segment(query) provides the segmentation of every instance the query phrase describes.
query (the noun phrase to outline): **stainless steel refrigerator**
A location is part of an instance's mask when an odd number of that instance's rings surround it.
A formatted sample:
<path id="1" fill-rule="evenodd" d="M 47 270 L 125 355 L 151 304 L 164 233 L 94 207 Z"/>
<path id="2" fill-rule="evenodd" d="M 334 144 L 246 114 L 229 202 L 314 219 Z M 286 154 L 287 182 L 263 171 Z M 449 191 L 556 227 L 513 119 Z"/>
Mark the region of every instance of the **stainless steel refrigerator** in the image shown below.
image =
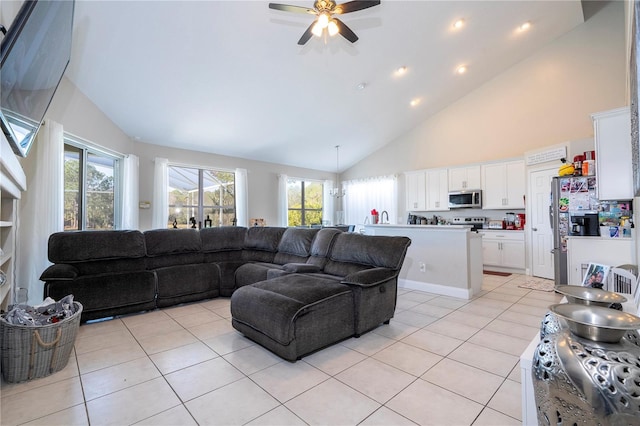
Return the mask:
<path id="1" fill-rule="evenodd" d="M 595 176 L 574 177 L 570 176 L 567 177 L 553 177 L 551 185 L 550 221 L 553 233 L 553 249 L 555 285 L 568 284 L 567 257 L 567 236 L 572 235 L 588 235 L 579 227 L 584 226 L 584 219 L 578 220 L 586 215 L 597 221 L 598 215 L 598 202 L 596 187 L 596 180 Z"/>

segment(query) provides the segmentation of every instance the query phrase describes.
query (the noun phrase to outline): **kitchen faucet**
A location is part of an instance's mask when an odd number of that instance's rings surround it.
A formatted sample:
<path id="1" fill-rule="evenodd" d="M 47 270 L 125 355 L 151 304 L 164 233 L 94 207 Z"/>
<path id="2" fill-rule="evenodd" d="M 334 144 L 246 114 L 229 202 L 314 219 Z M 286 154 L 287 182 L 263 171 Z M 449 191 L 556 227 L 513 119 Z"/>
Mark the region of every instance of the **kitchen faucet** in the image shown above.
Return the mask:
<path id="1" fill-rule="evenodd" d="M 388 213 L 387 211 L 383 211 L 380 216 L 380 220 L 382 224 L 387 223 L 389 223 L 389 218 Z M 384 219 L 385 214 L 387 218 L 386 221 L 386 223 Z"/>

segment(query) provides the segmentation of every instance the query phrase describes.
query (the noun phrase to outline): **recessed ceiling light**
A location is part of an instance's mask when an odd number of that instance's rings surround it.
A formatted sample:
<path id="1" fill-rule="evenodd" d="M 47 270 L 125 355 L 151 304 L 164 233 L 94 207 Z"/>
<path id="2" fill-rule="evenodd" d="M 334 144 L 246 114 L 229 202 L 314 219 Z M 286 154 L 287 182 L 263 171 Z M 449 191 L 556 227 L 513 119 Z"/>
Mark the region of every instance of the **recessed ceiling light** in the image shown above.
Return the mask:
<path id="1" fill-rule="evenodd" d="M 367 84 L 364 82 L 362 82 L 360 83 L 356 86 L 357 91 L 358 90 L 364 90 L 366 88 Z"/>
<path id="2" fill-rule="evenodd" d="M 466 73 L 467 69 L 468 68 L 464 65 L 462 65 L 456 68 L 456 73 L 460 75 Z"/>
<path id="3" fill-rule="evenodd" d="M 455 29 L 459 29 L 463 27 L 465 23 L 464 19 L 457 19 L 453 24 L 453 28 Z"/>
<path id="4" fill-rule="evenodd" d="M 527 22 L 525 22 L 518 27 L 518 30 L 522 32 L 529 30 L 531 28 L 531 24 L 528 20 Z"/>
<path id="5" fill-rule="evenodd" d="M 419 98 L 415 98 L 410 101 L 410 105 L 411 107 L 415 107 L 421 103 L 421 99 Z"/>
<path id="6" fill-rule="evenodd" d="M 395 72 L 396 72 L 396 75 L 404 75 L 407 71 L 407 66 L 401 66 L 397 68 Z"/>

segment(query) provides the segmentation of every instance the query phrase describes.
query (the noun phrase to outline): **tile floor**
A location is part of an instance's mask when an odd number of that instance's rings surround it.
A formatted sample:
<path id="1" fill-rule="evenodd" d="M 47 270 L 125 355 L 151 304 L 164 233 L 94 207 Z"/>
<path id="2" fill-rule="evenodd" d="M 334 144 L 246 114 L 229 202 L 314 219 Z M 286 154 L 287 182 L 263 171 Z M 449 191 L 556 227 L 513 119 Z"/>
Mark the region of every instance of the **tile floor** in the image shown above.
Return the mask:
<path id="1" fill-rule="evenodd" d="M 469 301 L 400 288 L 396 314 L 389 325 L 383 325 L 357 339 L 352 338 L 292 363 L 283 360 L 245 338 L 230 325 L 229 299 L 222 298 L 89 324 L 81 326 L 70 361 L 65 369 L 48 377 L 20 384 L 1 383 L 1 425 L 209 425 L 414 425 L 521 425 L 521 402 L 519 356 L 537 332 L 548 305 L 560 299 L 555 293 L 517 287 L 528 279 L 520 274 L 507 277 L 484 275 L 482 295 Z"/>

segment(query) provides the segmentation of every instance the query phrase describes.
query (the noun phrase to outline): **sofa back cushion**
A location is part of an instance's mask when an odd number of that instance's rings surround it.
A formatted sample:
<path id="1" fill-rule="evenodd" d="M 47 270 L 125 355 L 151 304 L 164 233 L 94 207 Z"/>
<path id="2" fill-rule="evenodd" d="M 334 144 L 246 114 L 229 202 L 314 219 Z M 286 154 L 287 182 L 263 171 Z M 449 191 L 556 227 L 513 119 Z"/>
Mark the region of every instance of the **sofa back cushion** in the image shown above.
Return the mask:
<path id="1" fill-rule="evenodd" d="M 74 231 L 60 232 L 50 235 L 48 242 L 48 259 L 54 263 L 73 263 L 89 261 L 128 258 L 143 258 L 145 254 L 145 242 L 142 232 L 134 230 L 114 230 L 112 231 Z"/>
<path id="2" fill-rule="evenodd" d="M 332 245 L 337 235 L 343 232 L 336 228 L 322 228 L 316 235 L 310 249 L 310 256 L 307 260 L 307 263 L 315 265 L 322 269 L 325 265 Z"/>
<path id="3" fill-rule="evenodd" d="M 116 230 L 112 231 L 72 231 L 60 232 L 50 235 L 48 242 L 48 259 L 55 264 L 73 264 L 77 271 L 78 276 L 117 272 L 137 271 L 145 269 L 145 242 L 142 232 L 135 230 Z"/>
<path id="4" fill-rule="evenodd" d="M 247 229 L 244 242 L 243 260 L 248 261 L 273 262 L 280 241 L 286 229 L 282 227 L 252 227 Z"/>
<path id="5" fill-rule="evenodd" d="M 377 267 L 383 267 L 398 271 L 401 267 L 411 240 L 406 237 L 376 236 L 364 235 L 353 233 L 344 233 L 337 235 L 330 250 L 329 259 L 323 271 L 332 275 L 345 276 L 356 271 Z"/>
<path id="6" fill-rule="evenodd" d="M 274 258 L 274 263 L 282 265 L 288 263 L 301 262 L 305 262 L 310 255 L 311 247 L 315 237 L 320 229 L 302 228 L 287 228 L 282 236 L 277 248 L 277 252 Z"/>
<path id="7" fill-rule="evenodd" d="M 202 246 L 202 250 L 206 253 L 210 252 L 229 251 L 239 251 L 243 249 L 246 235 L 247 233 L 247 228 L 241 227 L 226 226 L 222 227 L 204 228 L 200 230 L 200 235 Z"/>
<path id="8" fill-rule="evenodd" d="M 144 232 L 147 254 L 146 261 L 147 269 L 154 269 L 167 266 L 190 264 L 203 262 L 202 247 L 199 231 L 196 229 L 155 229 Z"/>

